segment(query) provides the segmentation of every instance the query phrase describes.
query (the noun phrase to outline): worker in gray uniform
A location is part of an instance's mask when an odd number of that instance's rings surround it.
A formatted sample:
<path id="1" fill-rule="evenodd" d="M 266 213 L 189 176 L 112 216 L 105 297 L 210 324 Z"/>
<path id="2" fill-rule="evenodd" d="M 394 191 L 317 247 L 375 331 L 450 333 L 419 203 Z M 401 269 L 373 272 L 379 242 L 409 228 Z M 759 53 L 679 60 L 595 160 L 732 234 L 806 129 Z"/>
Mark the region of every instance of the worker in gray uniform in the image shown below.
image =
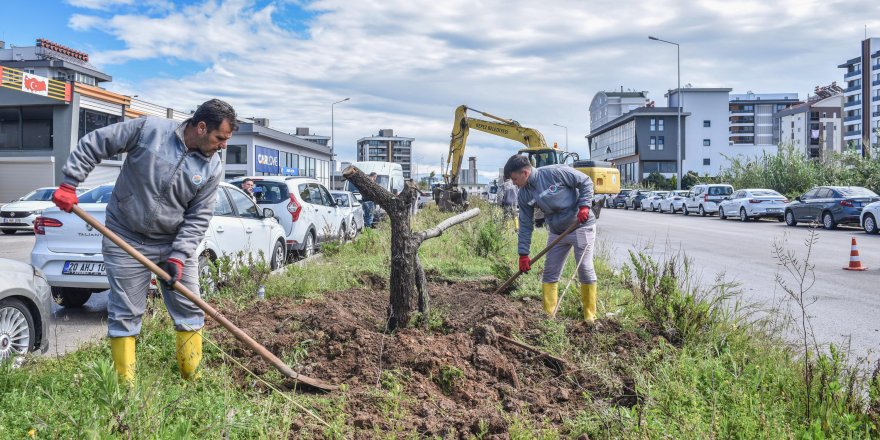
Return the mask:
<path id="1" fill-rule="evenodd" d="M 581 225 L 561 240 L 546 256 L 542 281 L 543 307 L 548 314 L 552 314 L 558 300 L 558 282 L 568 254 L 574 248 L 578 275 L 581 286 L 581 296 L 584 319 L 591 322 L 595 320 L 596 314 L 597 279 L 593 262 L 593 246 L 595 239 L 595 221 L 590 212 L 593 196 L 593 183 L 589 177 L 573 168 L 565 165 L 552 165 L 534 169 L 526 156 L 514 155 L 507 162 L 504 168 L 505 177 L 509 177 L 518 188 L 519 227 L 518 238 L 519 268 L 522 273 L 531 270 L 529 254 L 534 224 L 534 208 L 540 208 L 546 217 L 544 223 L 549 232 L 548 244 L 576 222 Z"/>
<path id="2" fill-rule="evenodd" d="M 503 219 L 505 226 L 509 220 L 512 220 L 514 224 L 514 230 L 518 230 L 517 208 L 518 200 L 518 189 L 509 178 L 506 178 L 499 190 L 498 199 L 503 211 Z"/>
<path id="3" fill-rule="evenodd" d="M 202 337 L 200 330 L 204 324 L 204 312 L 183 296 L 172 290 L 171 286 L 178 281 L 199 296 L 198 265 L 195 250 L 203 238 L 213 213 L 219 183 L 222 178 L 222 161 L 218 151 L 223 150 L 237 126 L 235 110 L 224 101 L 213 99 L 202 104 L 189 119 L 183 122 L 158 118 L 139 118 L 107 126 L 90 132 L 81 139 L 63 168 L 64 180 L 52 198 L 56 205 L 68 213 L 77 202 L 76 188 L 100 162 L 121 153 L 127 154 L 106 209 L 106 226 L 168 273 L 170 278 L 161 282 L 163 300 L 177 330 L 177 359 L 181 377 L 190 380 L 197 378 L 197 369 L 202 356 Z M 131 384 L 135 375 L 135 336 L 139 335 L 151 274 L 149 270 L 105 237 L 101 246 L 110 286 L 108 309 L 108 333 L 114 366 L 121 380 Z"/>

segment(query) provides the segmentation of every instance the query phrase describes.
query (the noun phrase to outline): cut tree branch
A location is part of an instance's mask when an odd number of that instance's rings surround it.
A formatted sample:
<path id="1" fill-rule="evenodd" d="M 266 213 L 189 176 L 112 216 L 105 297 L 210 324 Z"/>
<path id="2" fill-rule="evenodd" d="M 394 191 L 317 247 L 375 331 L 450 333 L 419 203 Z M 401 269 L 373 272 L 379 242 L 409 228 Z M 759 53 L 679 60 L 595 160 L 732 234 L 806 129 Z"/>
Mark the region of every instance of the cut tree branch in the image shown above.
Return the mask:
<path id="1" fill-rule="evenodd" d="M 475 208 L 446 219 L 434 227 L 417 234 L 419 243 L 420 243 L 428 239 L 439 237 L 447 229 L 477 216 L 480 212 L 479 208 Z"/>

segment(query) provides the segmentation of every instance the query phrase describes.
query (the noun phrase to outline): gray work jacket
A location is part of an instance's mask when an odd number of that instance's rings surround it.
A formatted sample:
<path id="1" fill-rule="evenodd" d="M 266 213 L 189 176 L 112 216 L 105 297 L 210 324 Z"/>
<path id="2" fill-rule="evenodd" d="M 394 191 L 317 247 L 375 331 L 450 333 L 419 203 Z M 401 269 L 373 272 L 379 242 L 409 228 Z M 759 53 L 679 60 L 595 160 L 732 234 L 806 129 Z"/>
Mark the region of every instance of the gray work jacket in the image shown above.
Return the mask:
<path id="1" fill-rule="evenodd" d="M 577 221 L 577 212 L 581 206 L 591 207 L 593 196 L 593 184 L 590 178 L 581 172 L 567 165 L 552 165 L 539 168 L 533 168 L 525 186 L 519 189 L 518 197 L 519 217 L 519 227 L 518 254 L 528 256 L 534 227 L 534 208 L 539 207 L 545 216 L 544 225 L 553 234 L 560 234 Z M 592 226 L 595 222 L 595 217 L 591 214 L 590 219 L 581 227 Z"/>
<path id="2" fill-rule="evenodd" d="M 197 150 L 188 150 L 183 139 L 183 129 L 188 121 L 181 122 L 160 118 L 138 118 L 94 130 L 81 139 L 63 168 L 64 182 L 77 187 L 101 161 L 123 152 L 127 154 L 106 210 L 106 225 L 112 231 L 130 240 L 146 245 L 173 243 L 170 256 L 185 262 L 192 256 L 202 239 L 212 217 L 222 170 L 221 157 L 216 154 L 209 158 Z"/>

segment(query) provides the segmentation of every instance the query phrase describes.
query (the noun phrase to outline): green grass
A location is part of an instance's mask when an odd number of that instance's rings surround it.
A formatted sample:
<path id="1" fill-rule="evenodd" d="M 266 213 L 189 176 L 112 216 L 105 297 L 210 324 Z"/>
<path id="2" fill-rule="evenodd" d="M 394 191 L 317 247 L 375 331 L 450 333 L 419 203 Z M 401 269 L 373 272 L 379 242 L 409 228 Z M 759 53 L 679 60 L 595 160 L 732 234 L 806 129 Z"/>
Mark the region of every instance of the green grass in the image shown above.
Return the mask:
<path id="1" fill-rule="evenodd" d="M 580 295 L 575 282 L 563 296 L 559 320 L 546 320 L 541 327 L 540 347 L 571 360 L 609 388 L 619 388 L 621 374 L 632 378 L 641 402 L 629 409 L 585 393 L 579 397 L 587 408 L 558 425 L 532 420 L 515 413 L 505 414 L 512 439 L 574 438 L 585 433 L 591 438 L 877 438 L 877 416 L 880 412 L 880 380 L 854 376 L 847 367 L 851 362 L 841 356 L 809 354 L 815 373 L 812 401 L 805 400 L 802 355 L 732 311 L 729 302 L 714 301 L 707 292 L 688 287 L 684 268 L 663 272 L 668 262 L 655 262 L 636 253 L 627 270 L 610 266 L 601 246 L 601 227 L 596 266 L 599 277 L 599 317 L 611 316 L 621 327 L 652 341 L 641 325 L 648 321 L 681 336 L 675 345 L 657 339 L 646 352 L 624 361 L 615 355 L 615 341 L 598 339 L 591 350 L 576 345 L 567 329 L 581 318 Z M 350 395 L 345 390 L 332 396 L 267 392 L 262 388 L 242 388 L 232 383 L 241 368 L 206 342 L 204 362 L 213 366 L 203 371 L 201 380 L 193 384 L 179 379 L 174 358 L 174 331 L 160 302 L 151 303 L 138 344 L 137 386 L 130 390 L 115 383 L 106 342 L 95 343 L 60 358 L 32 357 L 21 370 L 0 366 L 0 438 L 26 438 L 31 431 L 38 438 L 292 438 L 291 426 L 301 427 L 315 436 L 350 438 L 353 433 L 345 407 Z M 268 297 L 320 298 L 323 293 L 361 286 L 372 277 L 387 278 L 389 269 L 388 224 L 365 232 L 353 243 L 333 248 L 324 259 L 303 269 L 292 265 L 281 275 L 264 279 L 252 272 L 223 286 L 215 296 L 243 308 L 253 303 L 258 283 L 265 283 Z M 481 216 L 423 244 L 420 255 L 427 272 L 454 280 L 497 275 L 499 262 L 516 266 L 516 239 L 511 229 L 501 224 L 499 210 L 480 204 Z M 406 394 L 406 378 L 397 370 L 385 371 L 374 397 L 385 413 L 389 432 L 371 432 L 377 438 L 417 438 L 401 424 L 403 404 L 415 398 Z M 540 310 L 540 273 L 544 262 L 538 262 L 511 295 Z M 414 219 L 414 231 L 436 225 L 445 215 L 429 208 Z M 460 371 L 449 365 L 435 380 L 446 389 L 454 390 Z M 294 364 L 309 351 L 308 343 L 282 356 Z M 546 232 L 540 228 L 533 239 L 532 252 L 536 253 L 546 244 Z M 432 327 L 441 328 L 443 309 L 436 309 L 427 321 Z M 560 281 L 560 295 L 574 268 L 569 261 Z M 308 417 L 302 408 L 315 412 L 327 425 Z M 815 415 L 807 421 L 804 414 L 808 404 Z"/>

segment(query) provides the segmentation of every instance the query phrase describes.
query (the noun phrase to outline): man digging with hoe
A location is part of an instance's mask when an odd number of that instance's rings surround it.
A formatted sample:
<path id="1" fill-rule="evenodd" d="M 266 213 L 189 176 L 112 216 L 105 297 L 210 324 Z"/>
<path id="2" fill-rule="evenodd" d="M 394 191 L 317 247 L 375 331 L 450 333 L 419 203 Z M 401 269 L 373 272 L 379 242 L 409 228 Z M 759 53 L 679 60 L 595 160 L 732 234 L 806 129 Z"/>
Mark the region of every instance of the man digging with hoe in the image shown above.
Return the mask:
<path id="1" fill-rule="evenodd" d="M 161 280 L 162 296 L 176 329 L 176 356 L 181 376 L 188 380 L 195 380 L 202 355 L 202 336 L 200 331 L 204 324 L 204 312 L 189 300 L 174 291 L 171 286 L 178 281 L 199 296 L 198 265 L 194 253 L 212 217 L 222 170 L 221 159 L 217 152 L 223 149 L 237 127 L 235 110 L 227 103 L 213 98 L 202 104 L 190 118 L 184 122 L 155 118 L 140 118 L 111 125 L 94 131 L 83 137 L 63 168 L 64 180 L 53 196 L 53 203 L 68 213 L 78 201 L 75 189 L 101 161 L 120 153 L 128 153 L 106 209 L 106 226 L 170 275 L 170 280 Z M 121 382 L 132 383 L 135 375 L 135 336 L 139 335 L 150 278 L 150 270 L 105 237 L 102 243 L 104 261 L 110 283 L 108 307 L 108 333 L 114 365 Z"/>

